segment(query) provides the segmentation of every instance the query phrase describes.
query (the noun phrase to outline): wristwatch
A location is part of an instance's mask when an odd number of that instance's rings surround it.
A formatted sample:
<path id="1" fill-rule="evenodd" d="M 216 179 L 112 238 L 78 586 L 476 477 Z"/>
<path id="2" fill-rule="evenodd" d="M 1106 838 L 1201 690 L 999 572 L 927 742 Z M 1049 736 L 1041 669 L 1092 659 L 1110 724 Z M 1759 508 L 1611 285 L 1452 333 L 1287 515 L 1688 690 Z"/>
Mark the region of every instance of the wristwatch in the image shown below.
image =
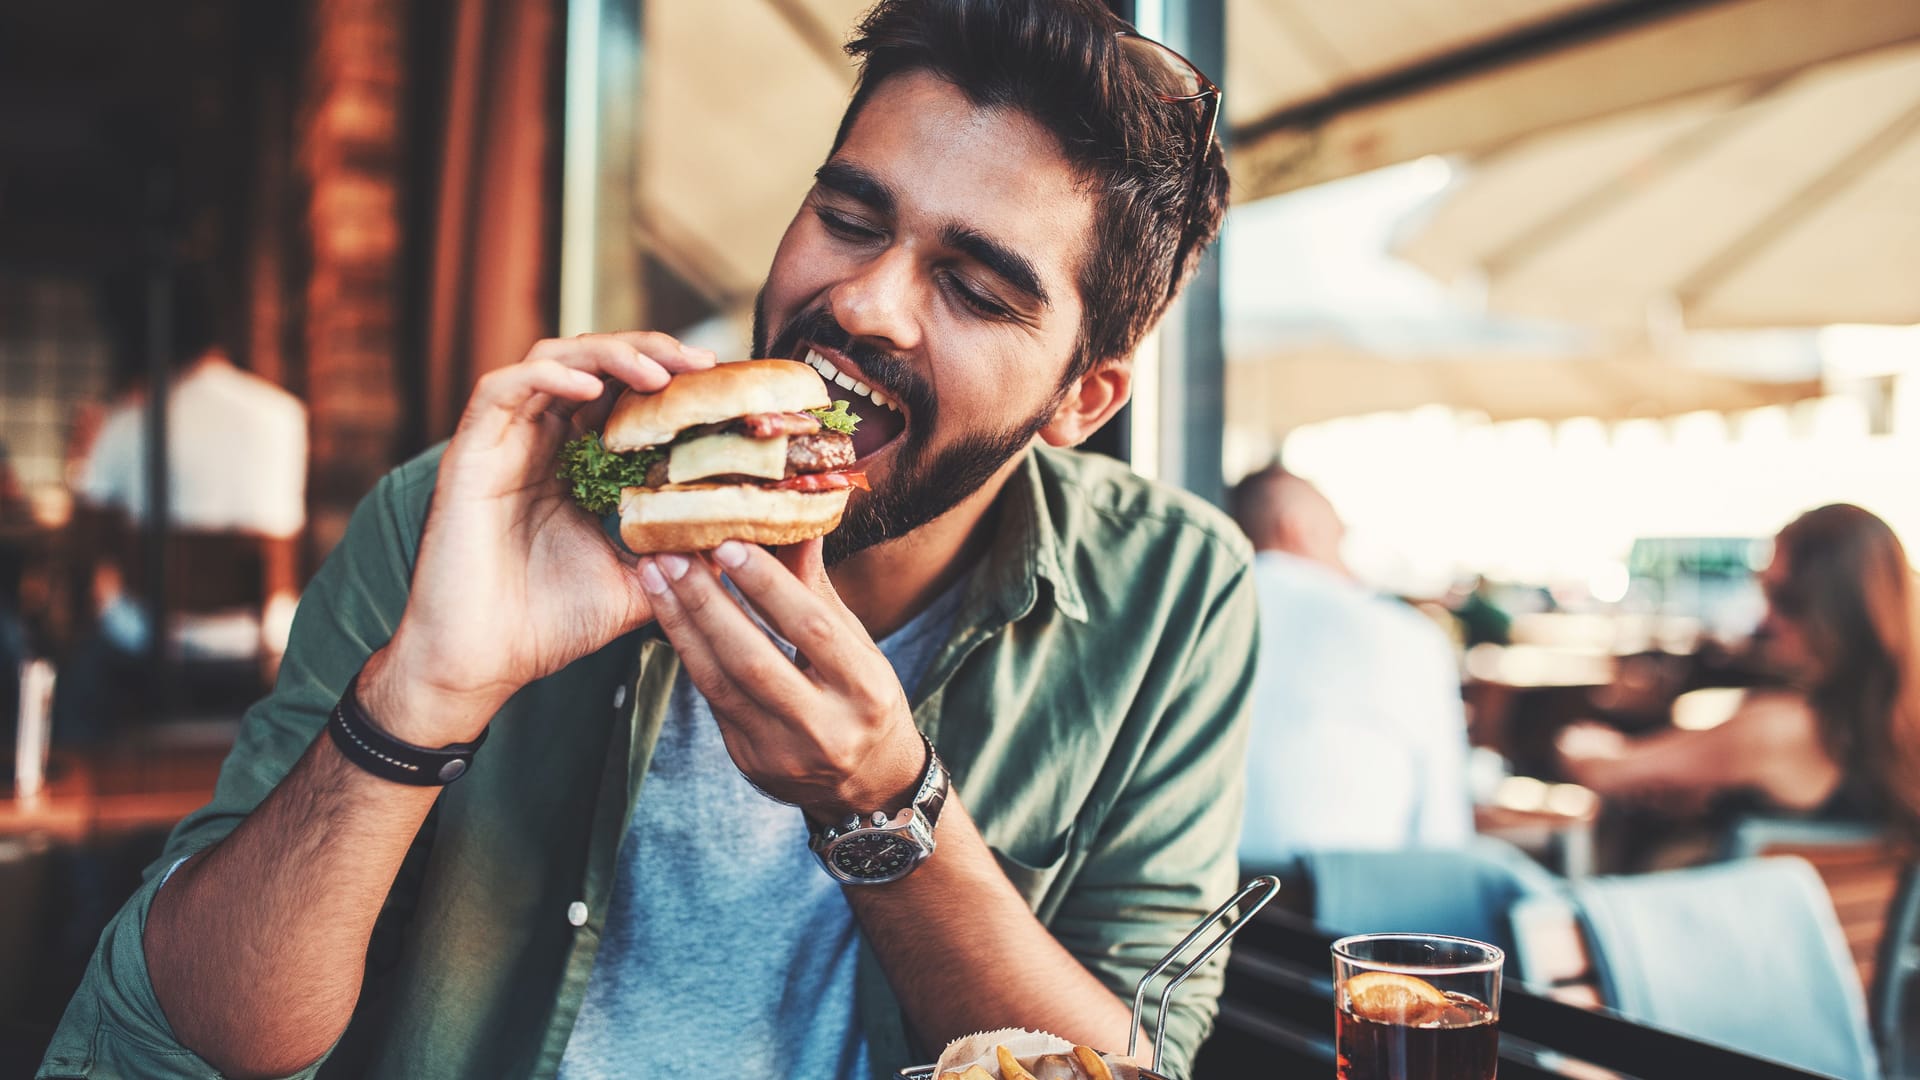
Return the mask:
<path id="1" fill-rule="evenodd" d="M 844 885 L 875 885 L 898 881 L 911 873 L 933 853 L 935 847 L 934 828 L 949 791 L 949 775 L 930 740 L 922 733 L 927 749 L 927 765 L 921 783 L 910 805 L 890 816 L 882 810 L 868 815 L 853 814 L 835 827 L 810 827 L 809 845 L 828 874 Z"/>

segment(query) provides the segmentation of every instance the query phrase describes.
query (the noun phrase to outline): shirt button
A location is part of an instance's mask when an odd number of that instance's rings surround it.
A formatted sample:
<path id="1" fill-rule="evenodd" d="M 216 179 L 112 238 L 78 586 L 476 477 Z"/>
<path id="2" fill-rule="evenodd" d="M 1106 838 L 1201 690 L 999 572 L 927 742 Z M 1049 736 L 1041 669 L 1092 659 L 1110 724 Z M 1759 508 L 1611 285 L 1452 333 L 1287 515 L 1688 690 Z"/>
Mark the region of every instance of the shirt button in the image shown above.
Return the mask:
<path id="1" fill-rule="evenodd" d="M 616 688 L 613 699 L 613 706 L 616 710 L 621 708 L 625 703 L 627 698 L 628 690 L 624 684 Z"/>
<path id="2" fill-rule="evenodd" d="M 573 927 L 582 927 L 587 921 L 589 912 L 586 903 L 579 901 L 570 903 L 567 909 L 567 920 Z"/>

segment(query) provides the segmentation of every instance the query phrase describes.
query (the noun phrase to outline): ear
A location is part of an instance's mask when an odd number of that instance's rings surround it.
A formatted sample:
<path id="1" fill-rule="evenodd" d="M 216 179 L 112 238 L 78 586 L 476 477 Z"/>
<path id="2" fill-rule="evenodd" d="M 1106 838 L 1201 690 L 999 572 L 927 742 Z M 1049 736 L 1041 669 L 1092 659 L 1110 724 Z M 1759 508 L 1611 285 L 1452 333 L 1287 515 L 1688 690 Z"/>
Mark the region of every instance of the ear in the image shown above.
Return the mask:
<path id="1" fill-rule="evenodd" d="M 1103 362 L 1070 385 L 1062 401 L 1039 434 L 1050 446 L 1075 446 L 1091 435 L 1110 419 L 1129 400 L 1133 378 L 1132 364 L 1121 362 Z"/>

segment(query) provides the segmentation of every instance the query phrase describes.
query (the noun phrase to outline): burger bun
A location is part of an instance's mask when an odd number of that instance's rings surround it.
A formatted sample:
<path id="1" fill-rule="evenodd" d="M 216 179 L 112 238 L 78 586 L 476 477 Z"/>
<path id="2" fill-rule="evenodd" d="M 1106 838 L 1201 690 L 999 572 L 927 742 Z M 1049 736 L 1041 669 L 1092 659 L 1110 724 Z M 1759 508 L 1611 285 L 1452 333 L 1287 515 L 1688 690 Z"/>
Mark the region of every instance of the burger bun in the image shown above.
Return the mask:
<path id="1" fill-rule="evenodd" d="M 769 545 L 785 545 L 824 535 L 838 526 L 850 493 L 848 488 L 816 493 L 762 487 L 750 484 L 691 484 L 660 489 L 624 488 L 621 503 L 621 539 L 634 554 L 709 550 L 727 539 Z"/>

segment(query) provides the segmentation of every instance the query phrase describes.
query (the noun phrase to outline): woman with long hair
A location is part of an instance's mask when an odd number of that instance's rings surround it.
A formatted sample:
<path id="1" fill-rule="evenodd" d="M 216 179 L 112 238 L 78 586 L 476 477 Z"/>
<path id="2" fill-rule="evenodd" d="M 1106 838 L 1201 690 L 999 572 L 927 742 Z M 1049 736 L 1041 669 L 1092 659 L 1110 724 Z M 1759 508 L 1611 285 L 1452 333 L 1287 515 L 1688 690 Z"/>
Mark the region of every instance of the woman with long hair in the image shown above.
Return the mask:
<path id="1" fill-rule="evenodd" d="M 1920 833 L 1920 596 L 1903 546 L 1884 521 L 1855 505 L 1834 504 L 1805 513 L 1780 532 L 1771 562 L 1760 577 L 1769 610 L 1757 636 L 1762 659 L 1784 686 L 1749 692 L 1730 720 L 1704 731 L 1671 730 L 1633 740 L 1582 725 L 1561 739 L 1562 759 L 1571 778 L 1605 795 L 1664 797 L 1700 806 L 1737 792 L 1777 810 L 1885 821 L 1911 836 Z"/>

